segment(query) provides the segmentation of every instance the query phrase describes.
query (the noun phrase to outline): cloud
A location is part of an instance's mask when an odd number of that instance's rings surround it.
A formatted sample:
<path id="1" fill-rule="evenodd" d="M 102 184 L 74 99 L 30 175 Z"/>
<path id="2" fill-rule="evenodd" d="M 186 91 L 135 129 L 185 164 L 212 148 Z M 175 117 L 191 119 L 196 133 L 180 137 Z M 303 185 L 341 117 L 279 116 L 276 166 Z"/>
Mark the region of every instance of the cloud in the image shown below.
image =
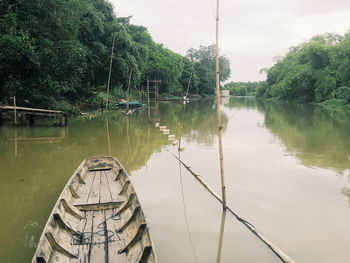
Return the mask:
<path id="1" fill-rule="evenodd" d="M 229 57 L 232 70 L 232 80 L 260 80 L 265 77 L 259 73 L 259 69 L 273 65 L 273 57 L 285 54 L 291 46 L 295 46 L 317 34 L 328 32 L 346 33 L 350 28 L 349 24 L 350 18 L 350 1 L 346 0 L 241 0 L 220 0 L 221 10 L 220 42 L 221 52 Z M 181 54 L 185 54 L 187 48 L 213 44 L 215 39 L 215 0 L 155 0 L 151 1 L 143 0 L 111 0 L 118 16 L 133 16 L 133 23 L 142 25 L 148 28 L 155 41 L 162 43 L 167 47 Z"/>

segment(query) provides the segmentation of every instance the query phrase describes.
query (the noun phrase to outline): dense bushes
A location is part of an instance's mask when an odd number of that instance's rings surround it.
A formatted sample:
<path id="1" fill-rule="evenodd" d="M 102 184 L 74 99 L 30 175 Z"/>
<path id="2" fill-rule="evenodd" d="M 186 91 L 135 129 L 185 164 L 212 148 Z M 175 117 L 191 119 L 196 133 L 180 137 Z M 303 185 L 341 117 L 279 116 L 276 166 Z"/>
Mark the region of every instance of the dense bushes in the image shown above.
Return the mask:
<path id="1" fill-rule="evenodd" d="M 278 59 L 275 65 L 267 70 L 267 76 L 266 85 L 261 85 L 258 90 L 257 95 L 266 98 L 276 98 L 307 103 L 324 103 L 329 100 L 328 104 L 338 104 L 345 105 L 349 104 L 350 100 L 350 32 L 343 36 L 335 34 L 326 34 L 313 37 L 310 41 L 302 44 L 296 47 L 292 47 L 286 56 Z"/>
<path id="2" fill-rule="evenodd" d="M 214 60 L 213 47 L 201 47 L 197 50 L 191 49 L 188 56 L 184 57 L 154 42 L 145 27 L 132 25 L 129 17 L 116 17 L 110 3 L 106 0 L 2 0 L 0 4 L 0 100 L 6 101 L 11 96 L 16 95 L 20 105 L 27 101 L 27 105 L 59 108 L 68 105 L 76 105 L 96 103 L 105 91 L 106 87 L 112 43 L 115 37 L 115 48 L 111 81 L 112 85 L 111 94 L 115 97 L 121 97 L 127 88 L 130 74 L 131 74 L 131 88 L 135 93 L 146 81 L 147 77 L 162 79 L 161 93 L 180 95 L 187 89 L 187 85 L 193 62 L 195 63 L 192 84 L 190 88 L 190 93 L 213 93 L 214 87 L 215 71 L 213 67 Z M 229 77 L 229 61 L 223 56 L 221 60 L 223 71 L 223 81 Z"/>
<path id="3" fill-rule="evenodd" d="M 260 86 L 265 84 L 265 82 L 261 81 L 263 82 L 233 82 L 227 83 L 223 88 L 230 91 L 230 95 L 237 96 L 255 96 Z"/>

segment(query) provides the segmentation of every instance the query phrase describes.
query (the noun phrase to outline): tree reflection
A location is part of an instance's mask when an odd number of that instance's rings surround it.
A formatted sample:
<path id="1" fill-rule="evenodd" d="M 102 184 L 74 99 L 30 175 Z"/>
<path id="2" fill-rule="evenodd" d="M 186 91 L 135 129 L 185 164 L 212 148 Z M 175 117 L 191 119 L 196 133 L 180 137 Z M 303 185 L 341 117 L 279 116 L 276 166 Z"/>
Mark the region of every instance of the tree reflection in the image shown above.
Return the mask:
<path id="1" fill-rule="evenodd" d="M 338 173 L 343 173 L 345 170 L 350 168 L 350 142 L 349 138 L 350 124 L 350 115 L 345 112 L 334 112 L 325 110 L 321 108 L 308 105 L 281 103 L 270 103 L 262 101 L 257 101 L 257 108 L 265 114 L 265 126 L 281 140 L 286 147 L 287 151 L 293 153 L 304 165 L 323 168 L 332 168 L 336 169 Z"/>

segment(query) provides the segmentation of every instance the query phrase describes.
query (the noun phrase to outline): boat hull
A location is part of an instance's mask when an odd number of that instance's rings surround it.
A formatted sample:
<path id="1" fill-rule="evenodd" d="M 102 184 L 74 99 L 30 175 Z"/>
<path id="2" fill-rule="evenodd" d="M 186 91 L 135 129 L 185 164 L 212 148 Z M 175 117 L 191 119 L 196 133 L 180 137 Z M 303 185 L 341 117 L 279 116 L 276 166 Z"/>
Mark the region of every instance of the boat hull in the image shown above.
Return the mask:
<path id="1" fill-rule="evenodd" d="M 157 262 L 152 240 L 143 210 L 133 187 L 125 170 L 115 157 L 93 157 L 83 161 L 68 182 L 53 209 L 39 241 L 32 263 L 75 262 L 113 262 L 118 263 Z"/>

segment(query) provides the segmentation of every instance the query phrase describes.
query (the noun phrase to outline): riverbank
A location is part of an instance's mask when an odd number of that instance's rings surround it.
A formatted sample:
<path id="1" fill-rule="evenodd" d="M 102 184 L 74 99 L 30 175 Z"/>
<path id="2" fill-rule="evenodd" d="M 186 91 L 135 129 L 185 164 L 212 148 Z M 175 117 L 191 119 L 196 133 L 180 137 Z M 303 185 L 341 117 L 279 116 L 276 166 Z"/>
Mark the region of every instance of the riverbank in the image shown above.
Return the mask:
<path id="1" fill-rule="evenodd" d="M 349 112 L 350 114 L 350 104 L 344 104 L 342 100 L 340 99 L 332 99 L 322 102 L 318 103 L 312 102 L 314 103 L 300 103 L 287 100 L 285 100 L 277 98 L 265 98 L 257 97 L 255 98 L 271 102 L 283 102 L 299 104 L 306 105 L 312 105 L 319 106 L 325 109 L 332 111 L 342 111 Z"/>

